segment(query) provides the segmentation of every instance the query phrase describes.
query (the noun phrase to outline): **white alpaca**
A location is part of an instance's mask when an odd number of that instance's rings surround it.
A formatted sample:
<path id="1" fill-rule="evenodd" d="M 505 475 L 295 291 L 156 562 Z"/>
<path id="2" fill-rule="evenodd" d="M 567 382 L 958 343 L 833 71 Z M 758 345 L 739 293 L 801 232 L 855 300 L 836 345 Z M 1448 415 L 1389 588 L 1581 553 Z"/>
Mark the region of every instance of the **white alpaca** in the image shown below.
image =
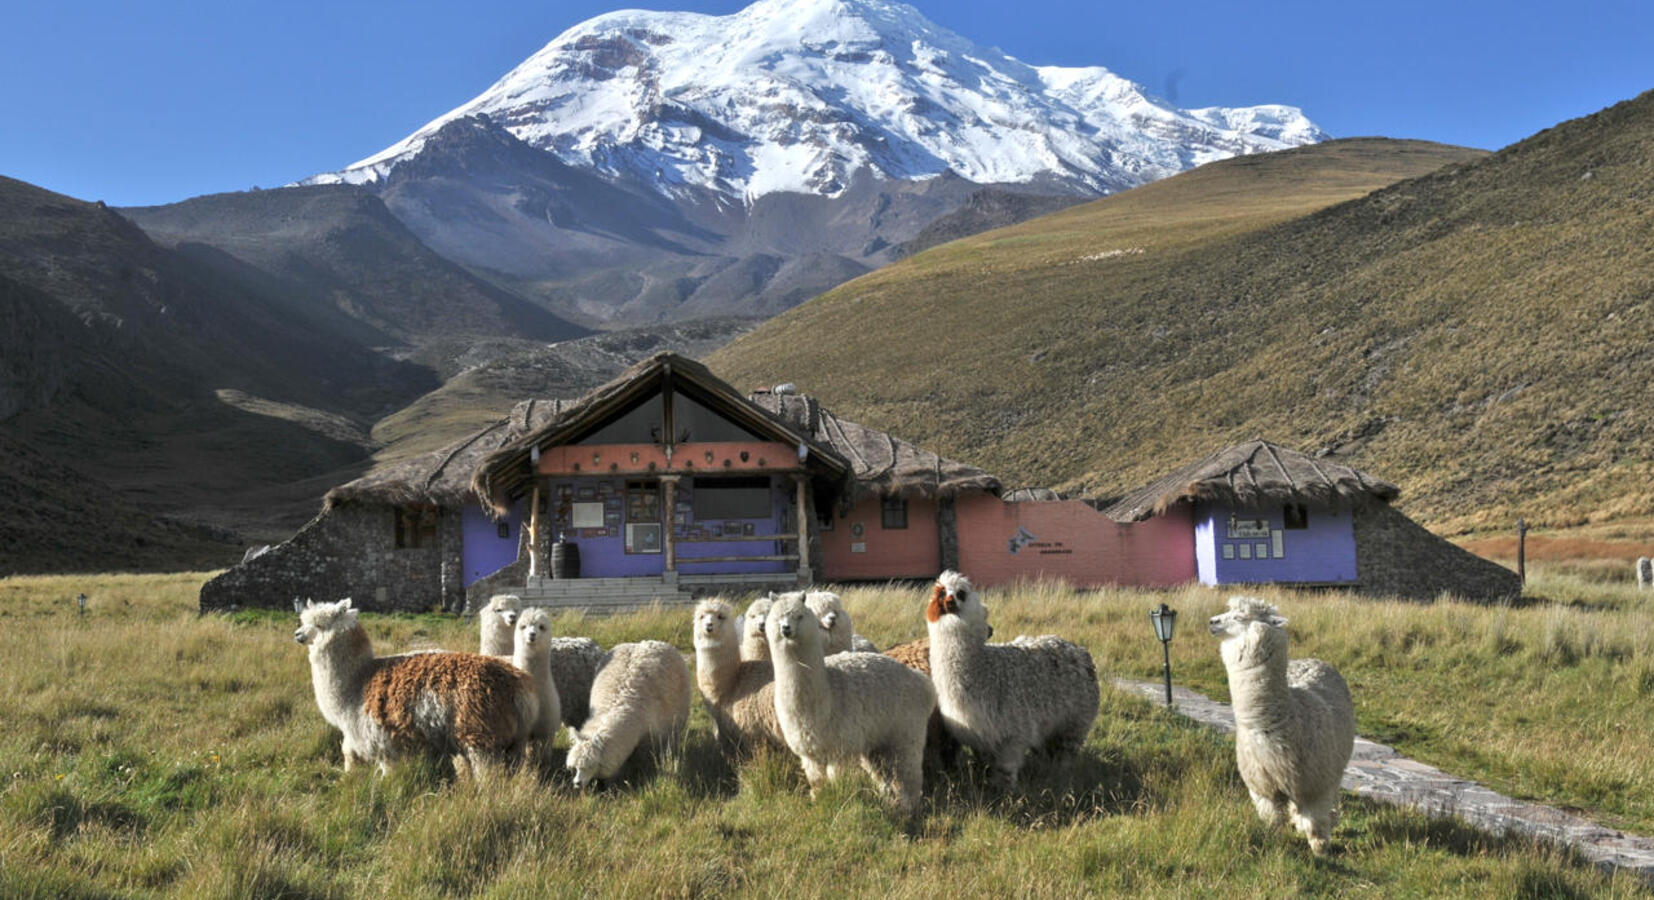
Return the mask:
<path id="1" fill-rule="evenodd" d="M 491 597 L 478 613 L 480 636 L 480 654 L 499 657 L 509 657 L 513 654 L 515 621 L 524 605 L 518 595 L 500 594 Z"/>
<path id="2" fill-rule="evenodd" d="M 599 780 L 613 778 L 640 747 L 646 746 L 657 755 L 673 750 L 684 732 L 689 716 L 692 690 L 688 670 L 680 653 L 666 642 L 652 640 L 616 645 L 594 680 L 590 698 L 590 718 L 573 734 L 566 765 L 572 773 L 575 788 L 587 787 Z"/>
<path id="3" fill-rule="evenodd" d="M 982 600 L 965 576 L 950 570 L 939 575 L 926 610 L 929 636 L 930 669 L 944 726 L 953 737 L 988 761 L 992 778 L 1003 788 L 1013 787 L 1030 750 L 1046 749 L 1054 759 L 1078 754 L 1099 711 L 1100 693 L 1092 657 L 1084 648 L 1055 636 L 1019 637 L 1007 645 L 986 643 L 992 632 Z"/>
<path id="4" fill-rule="evenodd" d="M 1229 599 L 1229 611 L 1211 618 L 1210 631 L 1221 640 L 1220 649 L 1227 671 L 1235 718 L 1238 768 L 1260 817 L 1274 825 L 1287 818 L 1308 839 L 1313 853 L 1324 854 L 1336 821 L 1341 779 L 1353 748 L 1355 720 L 1350 690 L 1334 667 L 1316 659 L 1289 660 L 1286 623 L 1273 606 L 1255 597 L 1237 596 Z"/>
<path id="5" fill-rule="evenodd" d="M 808 591 L 805 600 L 807 605 L 816 616 L 827 633 L 824 652 L 829 656 L 854 650 L 860 652 L 878 652 L 876 646 L 863 636 L 854 633 L 851 619 L 838 594 L 826 591 Z"/>
<path id="6" fill-rule="evenodd" d="M 605 652 L 594 640 L 583 637 L 548 637 L 547 653 L 554 683 L 558 689 L 560 704 L 560 722 L 572 729 L 577 728 L 588 718 L 590 690 L 593 678 L 605 659 Z M 508 661 L 512 660 L 515 624 L 526 606 L 518 595 L 502 594 L 493 596 L 479 612 L 482 653 Z"/>
<path id="7" fill-rule="evenodd" d="M 740 658 L 738 620 L 728 603 L 716 598 L 697 603 L 693 619 L 693 641 L 696 652 L 696 679 L 699 690 L 712 718 L 720 748 L 727 759 L 764 744 L 784 749 L 785 743 L 774 701 L 773 670 L 770 661 L 744 661 Z"/>
<path id="8" fill-rule="evenodd" d="M 765 625 L 769 611 L 774 601 L 773 595 L 767 595 L 754 600 L 739 621 L 739 631 L 741 635 L 740 658 L 744 661 L 767 661 L 771 658 L 765 631 Z"/>
<path id="9" fill-rule="evenodd" d="M 520 757 L 538 716 L 539 705 L 531 677 L 506 663 L 476 654 L 433 652 L 375 658 L 370 640 L 348 600 L 302 606 L 295 640 L 308 646 L 315 696 L 323 718 L 342 731 L 345 769 L 357 762 L 377 763 L 382 773 L 404 756 L 423 751 L 463 757 L 475 774 Z"/>
<path id="10" fill-rule="evenodd" d="M 825 633 L 800 592 L 780 595 L 772 606 L 765 626 L 775 673 L 775 704 L 786 746 L 799 757 L 813 792 L 843 768 L 860 763 L 887 797 L 910 819 L 920 812 L 926 724 L 935 703 L 935 692 L 924 676 L 886 655 L 851 652 L 825 657 Z"/>
<path id="11" fill-rule="evenodd" d="M 558 688 L 552 673 L 550 650 L 551 617 L 544 608 L 530 608 L 517 616 L 512 663 L 532 678 L 539 706 L 538 713 L 530 735 L 534 748 L 543 751 L 549 747 L 561 725 L 561 707 Z"/>

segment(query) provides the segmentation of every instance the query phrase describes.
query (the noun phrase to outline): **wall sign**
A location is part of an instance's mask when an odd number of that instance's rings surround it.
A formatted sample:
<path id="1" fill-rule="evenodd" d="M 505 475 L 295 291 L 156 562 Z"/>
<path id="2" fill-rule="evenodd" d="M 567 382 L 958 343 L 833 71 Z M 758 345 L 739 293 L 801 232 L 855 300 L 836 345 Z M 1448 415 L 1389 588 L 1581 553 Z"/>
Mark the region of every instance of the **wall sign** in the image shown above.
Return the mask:
<path id="1" fill-rule="evenodd" d="M 1257 518 L 1241 519 L 1231 514 L 1227 524 L 1227 538 L 1268 538 L 1271 532 L 1270 526 L 1267 519 Z"/>

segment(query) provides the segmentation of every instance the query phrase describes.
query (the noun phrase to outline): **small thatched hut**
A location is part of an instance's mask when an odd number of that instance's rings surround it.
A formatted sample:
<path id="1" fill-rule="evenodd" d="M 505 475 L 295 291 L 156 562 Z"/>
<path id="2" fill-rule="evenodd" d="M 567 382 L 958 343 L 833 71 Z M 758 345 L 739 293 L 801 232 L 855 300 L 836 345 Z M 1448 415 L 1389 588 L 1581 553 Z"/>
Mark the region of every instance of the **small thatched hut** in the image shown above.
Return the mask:
<path id="1" fill-rule="evenodd" d="M 1204 584 L 1278 583 L 1356 587 L 1367 593 L 1430 599 L 1445 591 L 1472 598 L 1494 598 L 1518 594 L 1521 586 L 1515 573 L 1465 551 L 1424 529 L 1389 506 L 1401 493 L 1397 486 L 1327 458 L 1316 458 L 1259 438 L 1223 449 L 1131 492 L 1104 510 L 1106 516 L 1126 525 L 1174 514 L 1192 515 L 1197 578 Z"/>

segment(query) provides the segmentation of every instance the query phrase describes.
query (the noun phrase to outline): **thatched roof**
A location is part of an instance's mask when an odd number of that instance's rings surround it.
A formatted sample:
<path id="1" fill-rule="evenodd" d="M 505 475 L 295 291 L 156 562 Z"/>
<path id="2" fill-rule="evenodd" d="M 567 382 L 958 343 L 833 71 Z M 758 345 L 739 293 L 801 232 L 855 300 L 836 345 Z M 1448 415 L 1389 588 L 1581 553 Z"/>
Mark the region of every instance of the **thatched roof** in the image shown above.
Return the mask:
<path id="1" fill-rule="evenodd" d="M 1002 489 L 999 479 L 980 468 L 945 458 L 905 440 L 837 417 L 810 396 L 792 393 L 759 393 L 749 396 L 750 401 L 796 428 L 807 431 L 815 440 L 828 445 L 850 463 L 852 480 L 851 500 L 878 495 L 931 498 L 952 496 L 962 491 L 979 490 L 997 494 Z"/>
<path id="2" fill-rule="evenodd" d="M 1238 508 L 1253 508 L 1294 502 L 1322 508 L 1338 504 L 1360 506 L 1374 502 L 1388 502 L 1400 495 L 1399 487 L 1329 459 L 1318 459 L 1259 438 L 1221 450 L 1206 458 L 1176 470 L 1158 480 L 1128 493 L 1103 512 L 1120 523 L 1138 522 L 1163 513 L 1178 502 L 1201 500 L 1219 502 Z"/>
<path id="3" fill-rule="evenodd" d="M 671 352 L 660 352 L 640 362 L 608 382 L 566 405 L 558 414 L 528 432 L 498 445 L 475 465 L 470 487 L 486 506 L 503 513 L 514 497 L 524 493 L 532 477 L 530 459 L 532 448 L 569 443 L 650 394 L 659 391 L 665 381 L 756 434 L 791 445 L 802 445 L 810 449 L 805 463 L 812 471 L 833 482 L 844 478 L 850 465 L 827 443 L 755 405 L 699 362 Z"/>
<path id="4" fill-rule="evenodd" d="M 326 507 L 348 502 L 372 502 L 396 505 L 419 502 L 453 505 L 461 503 L 470 492 L 473 473 L 485 456 L 537 429 L 559 416 L 574 401 L 543 399 L 518 402 L 507 417 L 500 419 L 470 436 L 440 449 L 374 470 L 368 474 L 329 491 L 325 498 Z"/>

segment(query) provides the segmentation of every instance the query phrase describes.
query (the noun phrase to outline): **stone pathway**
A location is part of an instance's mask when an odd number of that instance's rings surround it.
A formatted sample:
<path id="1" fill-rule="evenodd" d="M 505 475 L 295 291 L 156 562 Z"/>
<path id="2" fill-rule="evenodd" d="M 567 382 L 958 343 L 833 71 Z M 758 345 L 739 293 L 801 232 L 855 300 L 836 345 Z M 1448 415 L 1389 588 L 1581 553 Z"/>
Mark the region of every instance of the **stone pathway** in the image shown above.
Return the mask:
<path id="1" fill-rule="evenodd" d="M 1654 885 L 1654 839 L 1617 831 L 1549 806 L 1511 799 L 1472 781 L 1461 779 L 1400 755 L 1393 748 L 1358 737 L 1342 782 L 1344 788 L 1360 796 L 1399 806 L 1411 807 L 1434 817 L 1454 816 L 1495 835 L 1520 834 L 1566 846 L 1605 871 L 1628 870 Z M 1227 733 L 1235 731 L 1232 708 L 1195 692 L 1173 686 L 1174 709 L 1182 715 Z M 1114 686 L 1164 703 L 1164 683 L 1113 679 Z"/>

